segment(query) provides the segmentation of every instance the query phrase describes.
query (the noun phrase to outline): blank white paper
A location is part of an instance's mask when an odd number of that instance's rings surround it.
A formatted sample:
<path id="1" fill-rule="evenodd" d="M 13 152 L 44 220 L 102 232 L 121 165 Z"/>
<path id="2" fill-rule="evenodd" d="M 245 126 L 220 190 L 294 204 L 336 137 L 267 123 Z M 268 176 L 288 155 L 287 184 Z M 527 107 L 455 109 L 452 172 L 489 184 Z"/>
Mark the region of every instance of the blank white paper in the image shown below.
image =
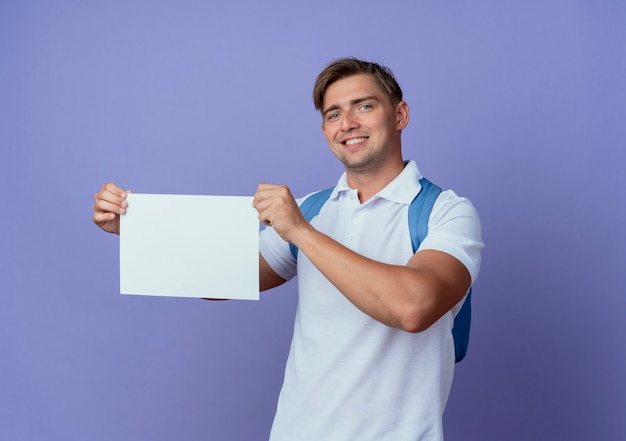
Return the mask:
<path id="1" fill-rule="evenodd" d="M 252 206 L 252 197 L 232 196 L 171 195 L 141 194 L 131 193 L 127 196 L 128 206 L 126 214 L 121 216 L 120 231 L 120 289 L 122 294 L 228 299 L 259 299 L 259 236 L 259 224 L 256 210 Z"/>

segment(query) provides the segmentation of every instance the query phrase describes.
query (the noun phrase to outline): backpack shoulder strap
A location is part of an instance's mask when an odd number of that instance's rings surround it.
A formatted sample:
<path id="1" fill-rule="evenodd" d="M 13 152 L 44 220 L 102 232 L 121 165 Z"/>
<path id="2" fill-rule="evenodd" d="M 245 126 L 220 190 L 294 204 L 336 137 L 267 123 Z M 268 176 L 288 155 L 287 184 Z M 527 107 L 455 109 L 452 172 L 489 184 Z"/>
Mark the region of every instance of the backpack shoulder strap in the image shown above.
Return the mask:
<path id="1" fill-rule="evenodd" d="M 428 232 L 428 221 L 434 204 L 442 189 L 425 178 L 420 178 L 421 189 L 409 206 L 409 213 L 408 217 L 410 234 L 414 253 L 415 253 L 426 236 Z"/>
<path id="2" fill-rule="evenodd" d="M 421 178 L 420 183 L 422 188 L 418 194 L 411 203 L 409 207 L 409 227 L 413 248 L 415 253 L 426 236 L 428 231 L 428 222 L 432 208 L 437 198 L 441 192 L 441 188 L 431 182 L 425 178 Z M 452 331 L 455 347 L 455 362 L 460 362 L 466 356 L 469 340 L 469 336 L 471 321 L 471 288 L 460 310 L 455 317 Z"/>
<path id="3" fill-rule="evenodd" d="M 333 187 L 314 193 L 305 199 L 300 206 L 301 211 L 306 220 L 310 222 L 319 212 L 321 208 L 329 198 L 335 188 Z M 294 245 L 290 243 L 289 245 L 292 254 L 297 261 L 298 248 Z"/>

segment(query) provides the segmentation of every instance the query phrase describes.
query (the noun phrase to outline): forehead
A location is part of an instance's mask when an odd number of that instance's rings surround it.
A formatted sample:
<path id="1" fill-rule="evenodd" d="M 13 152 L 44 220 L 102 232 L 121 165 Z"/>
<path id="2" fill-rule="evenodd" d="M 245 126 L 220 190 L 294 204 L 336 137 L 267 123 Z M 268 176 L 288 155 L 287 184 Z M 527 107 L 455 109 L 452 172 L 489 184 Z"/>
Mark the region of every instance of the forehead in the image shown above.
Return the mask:
<path id="1" fill-rule="evenodd" d="M 381 100 L 385 96 L 372 76 L 367 74 L 357 74 L 337 80 L 327 87 L 324 98 L 323 108 L 336 105 L 341 106 L 349 103 L 353 100 L 369 96 L 374 96 Z"/>

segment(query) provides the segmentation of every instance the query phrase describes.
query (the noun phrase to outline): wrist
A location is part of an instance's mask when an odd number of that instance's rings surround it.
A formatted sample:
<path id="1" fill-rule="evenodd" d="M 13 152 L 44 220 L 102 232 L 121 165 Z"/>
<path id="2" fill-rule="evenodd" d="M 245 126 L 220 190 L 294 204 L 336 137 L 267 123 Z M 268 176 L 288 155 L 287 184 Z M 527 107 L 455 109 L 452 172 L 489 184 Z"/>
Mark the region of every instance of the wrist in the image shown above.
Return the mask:
<path id="1" fill-rule="evenodd" d="M 304 252 L 315 242 L 315 238 L 316 234 L 320 234 L 316 229 L 307 222 L 293 230 L 293 234 L 289 241 L 291 243 Z"/>

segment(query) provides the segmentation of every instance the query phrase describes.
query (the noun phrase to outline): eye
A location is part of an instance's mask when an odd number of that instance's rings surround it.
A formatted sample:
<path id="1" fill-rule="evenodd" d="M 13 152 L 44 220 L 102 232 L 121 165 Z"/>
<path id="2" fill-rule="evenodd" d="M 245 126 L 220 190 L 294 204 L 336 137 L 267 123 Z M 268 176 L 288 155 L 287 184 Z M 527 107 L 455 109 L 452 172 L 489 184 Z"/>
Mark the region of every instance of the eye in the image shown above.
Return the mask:
<path id="1" fill-rule="evenodd" d="M 359 110 L 364 111 L 369 111 L 373 109 L 373 105 L 369 104 L 362 104 L 359 108 Z"/>
<path id="2" fill-rule="evenodd" d="M 326 118 L 327 121 L 331 121 L 336 120 L 339 116 L 339 114 L 337 113 L 329 113 Z"/>

